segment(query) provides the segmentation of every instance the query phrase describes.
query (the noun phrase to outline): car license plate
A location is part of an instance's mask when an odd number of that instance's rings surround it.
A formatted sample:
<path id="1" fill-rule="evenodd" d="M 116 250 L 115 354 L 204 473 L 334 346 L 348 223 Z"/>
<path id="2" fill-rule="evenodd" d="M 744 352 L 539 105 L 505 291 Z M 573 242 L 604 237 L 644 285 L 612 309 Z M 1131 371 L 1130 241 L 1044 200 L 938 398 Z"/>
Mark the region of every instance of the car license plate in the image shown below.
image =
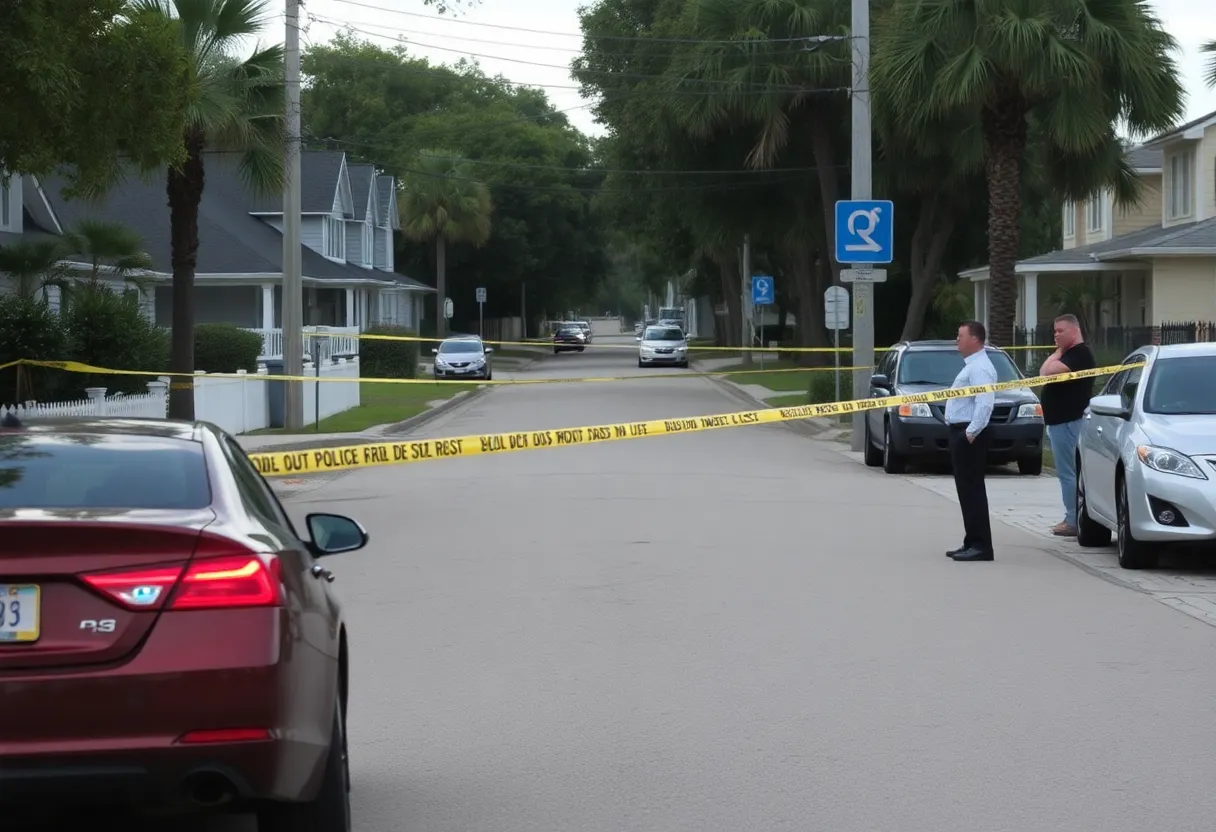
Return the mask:
<path id="1" fill-rule="evenodd" d="M 0 642 L 35 642 L 40 636 L 40 589 L 38 585 L 19 584 L 17 585 L 0 585 Z"/>

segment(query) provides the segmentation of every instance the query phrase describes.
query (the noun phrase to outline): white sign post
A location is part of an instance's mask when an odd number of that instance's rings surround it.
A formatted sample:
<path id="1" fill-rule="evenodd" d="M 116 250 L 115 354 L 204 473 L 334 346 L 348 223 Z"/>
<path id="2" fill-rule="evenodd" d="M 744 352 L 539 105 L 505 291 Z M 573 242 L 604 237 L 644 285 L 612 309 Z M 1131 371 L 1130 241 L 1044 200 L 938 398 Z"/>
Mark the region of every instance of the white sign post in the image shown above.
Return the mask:
<path id="1" fill-rule="evenodd" d="M 484 338 L 484 320 L 483 313 L 487 295 L 486 288 L 479 286 L 476 290 L 476 301 L 479 307 L 479 337 Z"/>
<path id="2" fill-rule="evenodd" d="M 850 300 L 848 291 L 843 286 L 831 286 L 826 290 L 824 295 L 826 328 L 833 330 L 834 350 L 834 361 L 835 401 L 840 401 L 840 331 L 850 327 Z"/>

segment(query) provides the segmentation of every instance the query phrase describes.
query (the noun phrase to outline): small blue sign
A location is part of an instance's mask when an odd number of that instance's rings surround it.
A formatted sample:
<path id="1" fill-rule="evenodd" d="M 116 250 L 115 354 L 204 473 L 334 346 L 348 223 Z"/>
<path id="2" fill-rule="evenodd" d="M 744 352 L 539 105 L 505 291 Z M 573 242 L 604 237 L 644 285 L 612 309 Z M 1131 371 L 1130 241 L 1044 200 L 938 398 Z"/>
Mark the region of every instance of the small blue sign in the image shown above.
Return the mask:
<path id="1" fill-rule="evenodd" d="M 753 305 L 771 305 L 775 303 L 775 295 L 774 280 L 772 276 L 762 275 L 752 276 L 752 299 Z"/>
<path id="2" fill-rule="evenodd" d="M 840 200 L 835 203 L 835 259 L 842 264 L 890 264 L 893 260 L 894 204 L 889 200 Z"/>

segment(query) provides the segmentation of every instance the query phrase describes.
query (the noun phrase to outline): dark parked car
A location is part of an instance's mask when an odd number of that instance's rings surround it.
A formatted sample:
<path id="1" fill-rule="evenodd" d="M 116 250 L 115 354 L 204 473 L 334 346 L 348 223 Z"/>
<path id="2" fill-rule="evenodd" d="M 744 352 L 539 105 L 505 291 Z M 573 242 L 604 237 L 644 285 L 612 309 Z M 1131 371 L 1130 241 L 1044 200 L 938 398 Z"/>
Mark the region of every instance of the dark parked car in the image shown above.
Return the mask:
<path id="1" fill-rule="evenodd" d="M 50 420 L 0 428 L 0 715 L 0 819 L 92 807 L 162 813 L 235 810 L 257 812 L 261 831 L 347 832 L 350 828 L 346 727 L 349 656 L 347 630 L 325 557 L 362 548 L 369 538 L 357 522 L 335 514 L 310 514 L 307 537 L 300 537 L 274 494 L 235 440 L 211 424 L 148 419 Z"/>
<path id="2" fill-rule="evenodd" d="M 555 331 L 553 339 L 554 354 L 565 351 L 584 351 L 587 340 L 586 334 L 581 327 L 575 324 L 568 324 L 560 327 Z"/>
<path id="3" fill-rule="evenodd" d="M 867 412 L 864 458 L 867 465 L 882 468 L 889 473 L 901 473 L 910 458 L 948 458 L 949 431 L 945 421 L 945 401 L 926 404 L 909 404 Z M 869 391 L 871 397 L 913 394 L 949 388 L 965 363 L 952 340 L 903 342 L 888 350 L 875 368 Z M 1041 473 L 1044 426 L 1039 399 L 1028 387 L 997 392 L 990 424 L 993 436 L 989 452 L 989 464 L 1017 463 L 1020 473 L 1037 476 Z M 1001 382 L 1014 381 L 1025 377 L 1007 353 L 989 345 L 987 352 Z"/>

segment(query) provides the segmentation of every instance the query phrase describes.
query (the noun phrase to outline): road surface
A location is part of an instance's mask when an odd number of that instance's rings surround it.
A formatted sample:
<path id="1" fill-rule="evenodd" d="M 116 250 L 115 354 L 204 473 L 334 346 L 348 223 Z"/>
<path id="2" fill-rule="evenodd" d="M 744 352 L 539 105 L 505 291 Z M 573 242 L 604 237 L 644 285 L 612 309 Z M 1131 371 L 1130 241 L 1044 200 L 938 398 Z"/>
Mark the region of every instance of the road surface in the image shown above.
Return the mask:
<path id="1" fill-rule="evenodd" d="M 375 540 L 368 550 L 334 559 L 335 583 L 347 606 L 354 655 L 350 725 L 355 829 L 359 832 L 730 832 L 789 829 L 840 832 L 1135 832 L 1209 828 L 1216 813 L 1215 630 L 1129 589 L 1113 585 L 1041 551 L 1027 532 L 997 523 L 997 562 L 958 565 L 943 556 L 961 537 L 957 506 L 933 492 L 859 466 L 821 443 L 778 425 L 360 471 L 328 479 L 288 496 L 289 511 L 344 510 L 364 522 Z M 569 426 L 744 410 L 707 379 L 502 386 L 424 427 L 427 437 Z M 626 350 L 545 357 L 536 374 L 649 375 Z"/>

